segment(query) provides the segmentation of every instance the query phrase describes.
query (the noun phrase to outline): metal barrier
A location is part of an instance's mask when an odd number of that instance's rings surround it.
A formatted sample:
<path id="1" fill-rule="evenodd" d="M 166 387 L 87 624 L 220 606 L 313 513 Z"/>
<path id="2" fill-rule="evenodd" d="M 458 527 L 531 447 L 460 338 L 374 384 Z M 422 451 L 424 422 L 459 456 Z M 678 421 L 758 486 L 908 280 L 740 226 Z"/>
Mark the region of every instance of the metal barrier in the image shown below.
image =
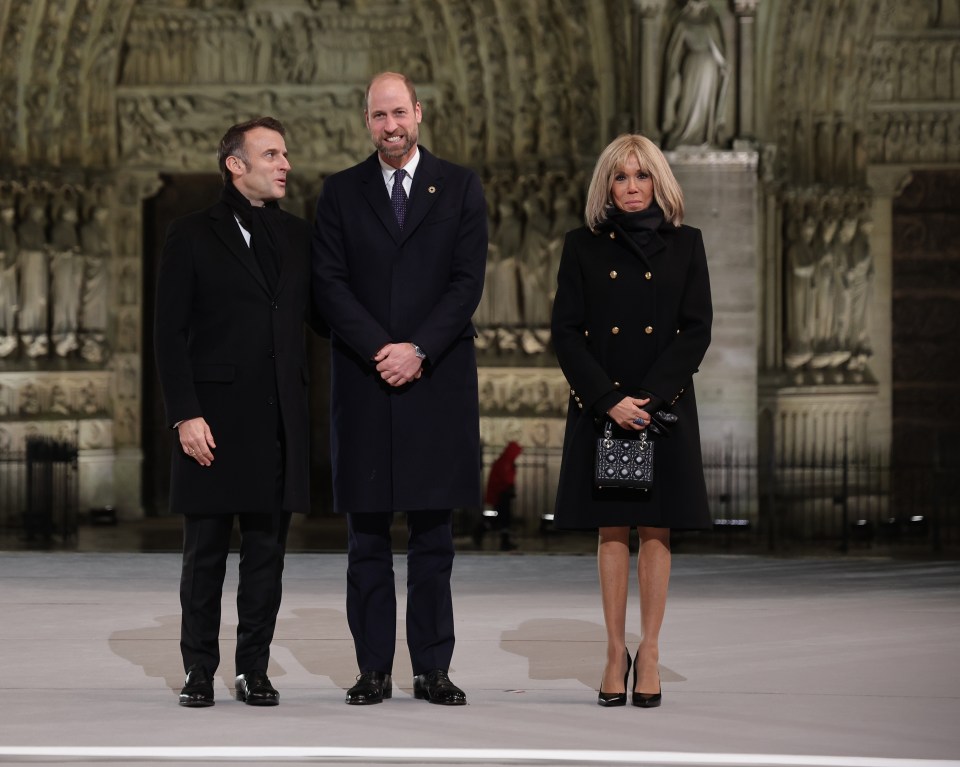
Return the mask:
<path id="1" fill-rule="evenodd" d="M 704 453 L 704 471 L 713 523 L 713 530 L 678 534 L 676 540 L 708 550 L 788 553 L 793 550 L 825 549 L 843 552 L 874 549 L 921 553 L 960 550 L 960 466 L 894 465 L 879 455 L 850 457 L 842 446 L 794 461 L 758 460 L 755 453 L 731 444 Z M 551 519 L 561 452 L 554 448 L 525 448 L 517 463 L 517 498 L 515 502 L 514 530 L 521 535 L 552 532 Z M 501 448 L 484 448 L 484 481 Z"/>
<path id="2" fill-rule="evenodd" d="M 66 542 L 75 539 L 78 522 L 78 452 L 76 446 L 69 443 L 38 437 L 31 437 L 26 440 L 24 451 L 0 453 L 0 525 L 5 530 L 18 532 L 27 542 L 47 542 L 56 537 Z"/>

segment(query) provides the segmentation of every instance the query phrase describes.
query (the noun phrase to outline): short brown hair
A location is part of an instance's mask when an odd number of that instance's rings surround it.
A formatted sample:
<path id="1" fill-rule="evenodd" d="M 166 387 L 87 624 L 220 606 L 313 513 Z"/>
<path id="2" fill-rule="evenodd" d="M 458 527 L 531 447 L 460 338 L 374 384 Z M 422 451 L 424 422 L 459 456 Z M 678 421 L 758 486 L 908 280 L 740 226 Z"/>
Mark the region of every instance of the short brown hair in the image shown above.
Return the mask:
<path id="1" fill-rule="evenodd" d="M 265 116 L 231 126 L 221 139 L 218 151 L 218 164 L 224 183 L 229 183 L 232 179 L 232 173 L 226 168 L 226 161 L 229 156 L 236 156 L 248 166 L 249 162 L 245 152 L 245 134 L 249 131 L 259 127 L 267 128 L 285 136 L 285 130 L 280 121 L 272 117 Z"/>
<path id="2" fill-rule="evenodd" d="M 365 91 L 364 104 L 364 109 L 366 113 L 368 105 L 370 91 L 372 86 L 377 80 L 387 77 L 393 77 L 401 80 L 407 89 L 410 96 L 412 105 L 416 106 L 418 100 L 414 84 L 410 78 L 401 73 L 388 71 L 384 71 L 373 76 L 369 82 Z"/>
<path id="3" fill-rule="evenodd" d="M 631 155 L 636 157 L 640 170 L 649 174 L 653 182 L 654 199 L 663 211 L 665 220 L 679 227 L 682 223 L 684 212 L 683 193 L 663 153 L 652 141 L 639 134 L 622 134 L 612 141 L 601 153 L 597 161 L 589 187 L 585 209 L 585 222 L 592 231 L 606 219 L 611 205 L 610 194 L 614 177 L 617 171 L 622 169 Z"/>

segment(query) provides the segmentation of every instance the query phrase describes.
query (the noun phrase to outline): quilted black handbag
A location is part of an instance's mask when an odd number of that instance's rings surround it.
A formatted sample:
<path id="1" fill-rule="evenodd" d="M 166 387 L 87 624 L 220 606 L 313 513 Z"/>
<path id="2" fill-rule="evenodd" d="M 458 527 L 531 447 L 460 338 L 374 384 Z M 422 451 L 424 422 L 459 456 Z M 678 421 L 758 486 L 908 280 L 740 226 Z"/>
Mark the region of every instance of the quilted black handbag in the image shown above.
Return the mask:
<path id="1" fill-rule="evenodd" d="M 639 432 L 637 436 L 622 436 L 614 437 L 612 433 L 612 421 L 606 420 L 603 435 L 597 439 L 597 448 L 594 475 L 594 483 L 597 488 L 621 488 L 649 490 L 653 483 L 654 457 L 655 442 L 648 438 L 646 430 Z"/>

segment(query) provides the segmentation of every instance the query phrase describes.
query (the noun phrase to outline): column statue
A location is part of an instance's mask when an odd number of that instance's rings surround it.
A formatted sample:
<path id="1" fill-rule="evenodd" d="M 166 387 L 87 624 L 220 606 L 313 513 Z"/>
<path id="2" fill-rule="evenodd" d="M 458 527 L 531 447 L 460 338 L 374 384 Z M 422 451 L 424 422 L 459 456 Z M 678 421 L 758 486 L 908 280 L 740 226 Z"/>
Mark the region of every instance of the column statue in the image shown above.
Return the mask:
<path id="1" fill-rule="evenodd" d="M 707 0 L 687 0 L 668 39 L 664 65 L 664 108 L 662 129 L 665 149 L 686 145 L 716 145 L 723 122 L 723 114 L 727 91 L 728 69 L 722 29 L 719 18 Z"/>
<path id="2" fill-rule="evenodd" d="M 62 357 L 79 348 L 78 337 L 78 325 L 80 302 L 80 293 L 83 277 L 83 260 L 80 254 L 77 226 L 78 214 L 76 204 L 71 195 L 65 194 L 55 214 L 57 218 L 50 232 L 52 309 L 52 339 L 57 356 Z"/>
<path id="3" fill-rule="evenodd" d="M 10 356 L 16 350 L 18 343 L 15 324 L 19 301 L 18 271 L 17 267 L 18 249 L 17 233 L 15 227 L 15 205 L 12 197 L 0 199 L 0 359 Z"/>
<path id="4" fill-rule="evenodd" d="M 48 303 L 49 299 L 48 274 L 48 259 L 46 235 L 47 216 L 46 203 L 36 192 L 26 198 L 24 215 L 21 220 L 18 232 L 20 251 L 19 255 L 20 287 L 20 308 L 18 322 L 21 343 L 27 356 L 31 358 L 46 356 L 49 349 Z"/>
<path id="5" fill-rule="evenodd" d="M 872 223 L 867 214 L 862 213 L 856 233 L 850 245 L 848 254 L 849 310 L 848 347 L 852 351 L 847 367 L 851 370 L 864 370 L 867 361 L 872 354 L 868 339 L 867 312 L 870 300 L 874 271 L 870 245 L 870 236 L 872 229 Z"/>
<path id="6" fill-rule="evenodd" d="M 808 363 L 813 354 L 812 341 L 815 303 L 814 284 L 814 273 L 817 260 L 817 254 L 814 247 L 814 237 L 817 227 L 816 217 L 799 209 L 788 225 L 787 268 L 787 346 L 784 362 L 789 369 L 797 369 Z"/>
<path id="7" fill-rule="evenodd" d="M 80 236 L 84 262 L 84 277 L 81 307 L 82 344 L 80 354 L 87 362 L 98 363 L 103 361 L 106 345 L 108 282 L 108 264 L 112 253 L 109 230 L 107 224 L 108 210 L 103 204 L 95 204 L 89 218 L 81 228 Z"/>

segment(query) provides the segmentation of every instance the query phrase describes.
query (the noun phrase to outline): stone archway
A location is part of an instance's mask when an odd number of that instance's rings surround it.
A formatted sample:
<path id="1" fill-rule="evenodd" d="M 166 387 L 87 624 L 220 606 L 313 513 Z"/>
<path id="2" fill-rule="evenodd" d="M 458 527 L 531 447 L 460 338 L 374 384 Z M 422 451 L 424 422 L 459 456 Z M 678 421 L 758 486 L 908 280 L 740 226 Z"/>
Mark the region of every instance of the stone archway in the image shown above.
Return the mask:
<path id="1" fill-rule="evenodd" d="M 403 68 L 417 80 L 425 110 L 424 143 L 448 158 L 477 167 L 486 182 L 493 233 L 489 285 L 518 285 L 488 300 L 481 376 L 485 437 L 492 445 L 520 436 L 535 445 L 557 445 L 568 392 L 550 354 L 541 310 L 564 229 L 577 225 L 588 171 L 599 149 L 617 132 L 638 126 L 654 136 L 661 132 L 666 40 L 687 7 L 685 0 L 398 0 L 373 7 L 358 0 L 13 0 L 0 6 L 0 109 L 13 129 L 0 135 L 0 207 L 13 207 L 16 233 L 31 204 L 43 208 L 43 250 L 49 259 L 53 219 L 75 203 L 79 257 L 91 259 L 78 233 L 100 205 L 109 209 L 106 348 L 102 358 L 84 359 L 78 349 L 28 357 L 21 342 L 0 363 L 0 429 L 15 441 L 31 430 L 69 430 L 82 444 L 87 502 L 111 502 L 130 515 L 140 514 L 143 354 L 143 204 L 161 189 L 160 175 L 209 172 L 213 148 L 226 125 L 256 113 L 275 113 L 287 122 L 301 182 L 291 190 L 294 210 L 307 214 L 323 174 L 352 163 L 368 152 L 360 121 L 363 87 L 373 70 Z M 755 313 L 759 400 L 771 413 L 806 412 L 834 394 L 873 402 L 858 427 L 869 445 L 889 446 L 890 370 L 889 252 L 891 192 L 876 180 L 893 170 L 958 162 L 956 110 L 935 105 L 958 100 L 956 25 L 960 18 L 956 0 L 807 0 L 791 4 L 752 0 L 698 0 L 718 21 L 733 84 L 723 106 L 727 126 L 688 168 L 692 173 L 713 151 L 754 153 L 749 172 L 758 186 L 752 228 L 759 299 Z M 786 261 L 810 206 L 839 219 L 871 213 L 875 288 L 888 297 L 873 306 L 868 330 L 874 347 L 856 382 L 827 362 L 814 369 L 792 356 Z M 76 322 L 79 334 L 99 330 L 81 309 Z M 703 207 L 703 228 L 712 227 L 710 206 Z"/>

